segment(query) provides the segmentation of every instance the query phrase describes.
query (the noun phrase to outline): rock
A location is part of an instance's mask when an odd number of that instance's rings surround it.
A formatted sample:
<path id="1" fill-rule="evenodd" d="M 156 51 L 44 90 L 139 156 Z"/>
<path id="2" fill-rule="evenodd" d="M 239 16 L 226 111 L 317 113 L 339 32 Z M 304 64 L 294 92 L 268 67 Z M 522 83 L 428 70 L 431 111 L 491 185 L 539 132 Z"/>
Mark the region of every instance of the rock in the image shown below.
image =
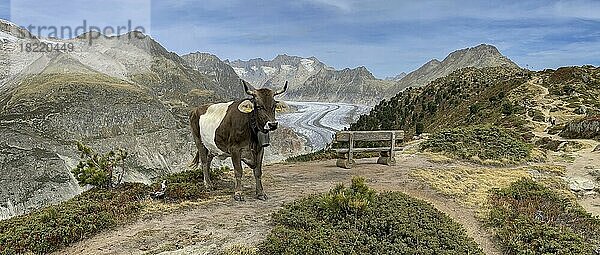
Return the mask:
<path id="1" fill-rule="evenodd" d="M 591 180 L 579 177 L 572 177 L 567 179 L 568 184 L 569 182 L 569 187 L 572 191 L 576 192 L 583 191 L 592 191 L 596 187 L 594 182 Z"/>
<path id="2" fill-rule="evenodd" d="M 586 114 L 587 112 L 587 108 L 583 105 L 579 106 L 574 112 L 574 113 L 579 114 Z"/>
<path id="3" fill-rule="evenodd" d="M 564 138 L 579 139 L 593 139 L 600 136 L 600 115 L 594 115 L 592 116 L 588 116 L 584 118 L 577 120 L 571 122 L 565 125 L 565 126 L 559 135 Z"/>

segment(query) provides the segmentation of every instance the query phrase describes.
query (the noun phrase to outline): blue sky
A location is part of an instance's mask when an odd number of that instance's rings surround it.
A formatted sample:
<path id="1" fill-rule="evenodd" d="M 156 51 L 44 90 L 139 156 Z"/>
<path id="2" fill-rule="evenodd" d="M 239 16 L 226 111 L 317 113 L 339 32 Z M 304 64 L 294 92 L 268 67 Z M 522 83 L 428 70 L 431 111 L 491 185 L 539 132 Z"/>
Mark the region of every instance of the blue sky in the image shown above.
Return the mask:
<path id="1" fill-rule="evenodd" d="M 504 54 L 521 66 L 533 69 L 555 68 L 560 66 L 589 64 L 600 65 L 600 0 L 546 1 L 521 0 L 517 1 L 460 1 L 438 0 L 406 1 L 322 0 L 266 1 L 234 0 L 181 0 L 177 1 L 141 0 L 118 1 L 114 0 L 85 0 L 73 1 L 68 4 L 64 1 L 0 0 L 0 17 L 8 18 L 20 25 L 80 25 L 83 19 L 98 26 L 121 25 L 130 20 L 145 27 L 148 33 L 169 50 L 180 54 L 197 51 L 210 52 L 224 59 L 272 58 L 281 53 L 304 56 L 313 56 L 336 68 L 365 66 L 379 78 L 411 71 L 433 58 L 441 59 L 454 50 L 484 43 L 495 45 Z"/>

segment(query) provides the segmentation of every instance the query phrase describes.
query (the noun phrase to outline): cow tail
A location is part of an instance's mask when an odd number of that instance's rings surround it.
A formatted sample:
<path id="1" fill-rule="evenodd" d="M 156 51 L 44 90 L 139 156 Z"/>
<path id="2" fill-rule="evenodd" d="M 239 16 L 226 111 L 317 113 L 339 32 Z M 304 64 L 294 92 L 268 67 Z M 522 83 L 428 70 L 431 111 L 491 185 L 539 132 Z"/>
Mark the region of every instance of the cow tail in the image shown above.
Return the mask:
<path id="1" fill-rule="evenodd" d="M 191 129 L 192 133 L 196 146 L 196 148 L 198 148 L 198 144 L 196 144 L 200 141 L 199 122 L 199 117 L 197 113 L 196 109 L 195 109 L 190 112 L 189 116 Z M 198 150 L 197 149 L 195 156 L 193 160 L 189 165 L 191 167 L 197 168 L 198 165 L 200 161 L 200 154 Z"/>
<path id="2" fill-rule="evenodd" d="M 189 165 L 189 167 L 196 168 L 197 168 L 199 164 L 199 160 L 200 156 L 198 151 L 197 151 L 195 156 L 193 160 Z"/>

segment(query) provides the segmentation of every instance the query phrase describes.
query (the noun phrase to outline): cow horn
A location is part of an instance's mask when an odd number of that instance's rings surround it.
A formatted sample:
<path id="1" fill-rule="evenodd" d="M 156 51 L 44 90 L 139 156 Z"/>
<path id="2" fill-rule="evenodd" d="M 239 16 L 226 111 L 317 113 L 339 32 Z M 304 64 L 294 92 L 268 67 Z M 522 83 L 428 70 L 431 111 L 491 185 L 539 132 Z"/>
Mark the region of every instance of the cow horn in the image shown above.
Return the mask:
<path id="1" fill-rule="evenodd" d="M 282 90 L 278 91 L 273 95 L 275 96 L 283 93 L 287 90 L 288 82 L 289 81 L 286 81 L 284 86 Z"/>
<path id="2" fill-rule="evenodd" d="M 247 94 L 253 96 L 253 97 L 256 96 L 255 89 L 245 81 L 241 79 L 240 80 L 241 82 L 244 87 L 244 89 L 246 93 Z"/>

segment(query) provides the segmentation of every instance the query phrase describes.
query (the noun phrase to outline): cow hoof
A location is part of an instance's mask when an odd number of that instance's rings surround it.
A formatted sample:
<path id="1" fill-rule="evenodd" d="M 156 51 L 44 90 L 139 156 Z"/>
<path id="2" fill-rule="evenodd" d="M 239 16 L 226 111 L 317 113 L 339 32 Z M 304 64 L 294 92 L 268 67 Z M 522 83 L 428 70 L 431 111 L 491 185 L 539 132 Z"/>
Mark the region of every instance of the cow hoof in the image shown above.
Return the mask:
<path id="1" fill-rule="evenodd" d="M 265 194 L 260 194 L 262 195 L 257 195 L 256 199 L 257 198 L 259 200 L 265 201 L 268 200 L 268 196 Z"/>
<path id="2" fill-rule="evenodd" d="M 239 194 L 234 194 L 233 198 L 234 198 L 235 201 L 245 201 L 243 195 Z"/>

